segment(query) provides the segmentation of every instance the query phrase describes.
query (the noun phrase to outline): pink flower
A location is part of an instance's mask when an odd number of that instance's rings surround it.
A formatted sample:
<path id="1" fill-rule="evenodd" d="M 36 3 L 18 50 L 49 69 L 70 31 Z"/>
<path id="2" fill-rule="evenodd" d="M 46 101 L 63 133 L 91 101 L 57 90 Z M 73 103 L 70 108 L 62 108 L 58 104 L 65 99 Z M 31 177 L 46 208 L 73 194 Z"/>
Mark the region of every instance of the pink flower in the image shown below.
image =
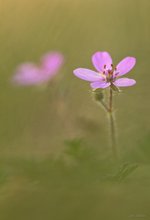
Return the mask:
<path id="1" fill-rule="evenodd" d="M 133 86 L 136 82 L 134 79 L 124 78 L 119 78 L 119 77 L 124 75 L 130 71 L 134 66 L 137 60 L 133 57 L 127 57 L 125 58 L 121 61 L 119 63 L 116 67 L 113 65 L 112 59 L 109 53 L 107 52 L 96 52 L 92 57 L 92 62 L 97 71 L 93 71 L 89 69 L 82 68 L 78 68 L 73 71 L 74 75 L 86 81 L 89 81 L 91 86 L 93 89 L 102 88 L 106 88 L 110 86 L 123 87 Z"/>
<path id="2" fill-rule="evenodd" d="M 39 85 L 48 81 L 52 79 L 58 72 L 62 65 L 64 61 L 63 55 L 61 53 L 57 52 L 52 52 L 45 54 L 41 59 L 40 64 L 39 66 L 33 63 L 28 62 L 28 63 L 21 64 L 17 69 L 15 74 L 13 78 L 13 82 L 19 85 L 29 86 L 30 85 Z"/>

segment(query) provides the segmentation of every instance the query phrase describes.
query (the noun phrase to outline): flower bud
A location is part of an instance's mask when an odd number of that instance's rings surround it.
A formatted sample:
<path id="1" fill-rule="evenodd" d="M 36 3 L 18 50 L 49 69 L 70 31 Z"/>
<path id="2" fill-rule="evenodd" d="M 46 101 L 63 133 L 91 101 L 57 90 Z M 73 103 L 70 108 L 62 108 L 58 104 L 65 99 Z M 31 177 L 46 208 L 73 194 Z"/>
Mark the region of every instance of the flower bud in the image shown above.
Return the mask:
<path id="1" fill-rule="evenodd" d="M 103 91 L 100 89 L 95 89 L 97 90 L 93 90 L 94 97 L 95 101 L 101 102 L 102 100 L 103 102 L 104 96 Z"/>

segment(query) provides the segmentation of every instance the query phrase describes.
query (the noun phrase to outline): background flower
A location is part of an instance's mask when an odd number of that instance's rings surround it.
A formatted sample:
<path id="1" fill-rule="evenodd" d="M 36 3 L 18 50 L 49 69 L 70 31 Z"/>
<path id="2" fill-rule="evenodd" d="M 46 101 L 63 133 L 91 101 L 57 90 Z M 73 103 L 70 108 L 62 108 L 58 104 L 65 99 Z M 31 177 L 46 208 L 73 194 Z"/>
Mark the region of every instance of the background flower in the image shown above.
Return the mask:
<path id="1" fill-rule="evenodd" d="M 14 76 L 13 77 L 13 81 L 15 84 L 27 86 L 34 85 L 38 85 L 46 82 L 52 79 L 58 72 L 62 66 L 63 62 L 64 62 L 64 58 L 62 54 L 58 52 L 50 52 L 46 54 L 41 58 L 40 64 L 39 66 L 33 63 L 28 62 L 23 64 L 19 65 Z"/>

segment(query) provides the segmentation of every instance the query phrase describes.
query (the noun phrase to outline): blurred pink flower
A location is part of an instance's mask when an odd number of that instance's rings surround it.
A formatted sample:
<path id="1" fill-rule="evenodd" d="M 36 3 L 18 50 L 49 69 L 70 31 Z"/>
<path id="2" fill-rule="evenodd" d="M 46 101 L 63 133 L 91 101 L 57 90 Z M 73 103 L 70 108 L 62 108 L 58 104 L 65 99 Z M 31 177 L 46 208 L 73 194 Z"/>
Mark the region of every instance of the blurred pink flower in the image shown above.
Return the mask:
<path id="1" fill-rule="evenodd" d="M 93 71 L 89 69 L 82 68 L 78 68 L 73 71 L 74 75 L 86 81 L 89 81 L 91 86 L 93 89 L 102 88 L 106 88 L 110 86 L 123 87 L 133 86 L 136 82 L 134 79 L 124 78 L 119 78 L 119 77 L 124 75 L 130 71 L 134 66 L 137 60 L 133 57 L 127 57 L 125 58 L 121 61 L 119 63 L 116 67 L 114 67 L 111 56 L 108 52 L 96 52 L 92 57 L 92 62 L 97 71 Z"/>
<path id="2" fill-rule="evenodd" d="M 12 79 L 13 83 L 20 85 L 26 86 L 35 85 L 39 85 L 44 83 L 52 79 L 58 72 L 62 66 L 63 62 L 64 62 L 64 58 L 62 54 L 58 52 L 49 52 L 42 57 L 40 61 L 40 65 L 39 66 L 33 63 L 28 62 L 26 63 L 20 64 L 16 70 L 16 72 Z"/>

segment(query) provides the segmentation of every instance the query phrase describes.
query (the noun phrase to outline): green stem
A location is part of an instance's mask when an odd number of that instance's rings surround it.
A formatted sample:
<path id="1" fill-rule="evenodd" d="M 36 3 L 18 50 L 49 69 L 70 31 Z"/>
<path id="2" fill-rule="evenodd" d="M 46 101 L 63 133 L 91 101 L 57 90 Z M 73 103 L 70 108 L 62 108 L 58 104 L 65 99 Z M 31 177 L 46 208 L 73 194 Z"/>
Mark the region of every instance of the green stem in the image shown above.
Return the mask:
<path id="1" fill-rule="evenodd" d="M 113 110 L 113 90 L 110 86 L 109 95 L 109 104 L 107 105 L 104 100 L 103 93 L 98 91 L 96 93 L 94 90 L 95 97 L 94 95 L 96 102 L 97 100 L 97 103 L 101 105 L 106 112 L 108 113 L 108 117 L 110 126 L 109 125 L 110 129 L 110 141 L 113 155 L 115 159 L 118 159 L 117 145 L 116 140 L 116 133 L 115 120 L 115 116 Z"/>
<path id="2" fill-rule="evenodd" d="M 115 159 L 118 159 L 118 155 L 116 141 L 116 132 L 115 121 L 115 117 L 113 111 L 113 91 L 111 87 L 110 86 L 109 97 L 109 110 L 108 112 L 109 116 L 110 130 L 111 146 L 113 154 Z"/>

